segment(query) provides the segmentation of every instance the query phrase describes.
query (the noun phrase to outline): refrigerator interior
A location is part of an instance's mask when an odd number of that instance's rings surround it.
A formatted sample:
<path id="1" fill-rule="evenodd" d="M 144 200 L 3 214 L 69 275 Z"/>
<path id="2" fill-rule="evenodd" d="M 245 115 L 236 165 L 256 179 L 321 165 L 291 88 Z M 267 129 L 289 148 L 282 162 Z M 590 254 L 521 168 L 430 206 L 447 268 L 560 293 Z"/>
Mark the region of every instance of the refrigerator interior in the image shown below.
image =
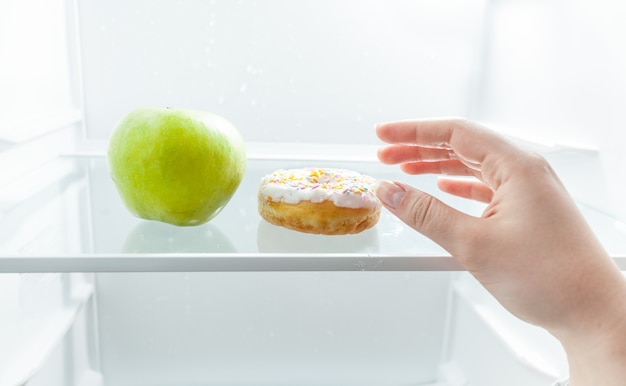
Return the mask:
<path id="1" fill-rule="evenodd" d="M 544 331 L 512 317 L 438 246 L 384 211 L 378 226 L 357 235 L 334 237 L 302 234 L 268 225 L 256 213 L 256 191 L 261 176 L 278 168 L 314 165 L 351 168 L 377 177 L 407 182 L 470 214 L 479 215 L 483 206 L 440 194 L 432 176 L 408 176 L 377 162 L 374 122 L 413 117 L 456 115 L 501 123 L 494 126 L 546 157 L 558 172 L 603 244 L 622 269 L 626 269 L 626 226 L 613 194 L 617 186 L 610 163 L 618 156 L 606 142 L 594 142 L 591 133 L 575 128 L 596 112 L 593 106 L 574 117 L 560 114 L 587 100 L 562 101 L 552 83 L 545 86 L 554 111 L 542 111 L 545 101 L 524 100 L 529 92 L 504 70 L 514 65 L 495 54 L 507 41 L 492 41 L 492 32 L 513 14 L 540 15 L 546 27 L 559 10 L 569 9 L 560 2 L 473 1 L 415 2 L 308 2 L 142 1 L 112 2 L 58 0 L 34 2 L 45 11 L 30 18 L 29 5 L 8 0 L 2 20 L 0 55 L 17 54 L 20 60 L 2 61 L 1 81 L 0 100 L 7 117 L 0 131 L 0 385 L 58 386 L 343 385 L 547 385 L 568 373 L 565 357 L 557 341 Z M 237 124 L 247 142 L 248 164 L 244 180 L 227 207 L 212 221 L 199 227 L 181 228 L 134 218 L 123 206 L 107 173 L 106 152 L 108 134 L 124 113 L 138 105 L 178 105 L 220 112 Z M 556 129 L 549 131 L 511 107 L 519 103 Z M 518 91 L 508 98 L 499 87 L 502 83 Z M 38 34 L 28 29 L 38 24 L 45 26 Z M 539 68 L 543 52 L 534 52 Z M 603 130 L 615 129 L 608 120 Z"/>

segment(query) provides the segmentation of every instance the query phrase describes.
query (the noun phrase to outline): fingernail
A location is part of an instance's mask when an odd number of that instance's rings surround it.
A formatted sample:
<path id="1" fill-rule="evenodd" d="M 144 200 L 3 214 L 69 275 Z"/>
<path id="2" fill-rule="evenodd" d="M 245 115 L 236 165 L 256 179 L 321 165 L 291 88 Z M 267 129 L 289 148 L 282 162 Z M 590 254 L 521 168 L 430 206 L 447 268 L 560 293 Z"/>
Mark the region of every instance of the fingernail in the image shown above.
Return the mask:
<path id="1" fill-rule="evenodd" d="M 376 194 L 383 203 L 387 206 L 394 209 L 398 207 L 403 198 L 407 191 L 401 186 L 395 183 L 388 181 L 380 181 L 376 189 Z"/>

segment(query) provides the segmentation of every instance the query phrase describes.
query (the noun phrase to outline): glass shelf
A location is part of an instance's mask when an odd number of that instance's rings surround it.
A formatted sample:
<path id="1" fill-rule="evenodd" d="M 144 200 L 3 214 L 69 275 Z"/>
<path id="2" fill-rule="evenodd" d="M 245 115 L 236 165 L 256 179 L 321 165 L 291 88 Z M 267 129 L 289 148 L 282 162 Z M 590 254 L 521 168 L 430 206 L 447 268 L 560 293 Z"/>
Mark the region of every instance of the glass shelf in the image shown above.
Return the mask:
<path id="1" fill-rule="evenodd" d="M 483 205 L 445 195 L 436 190 L 436 176 L 406 176 L 395 167 L 378 164 L 369 149 L 344 147 L 342 151 L 321 147 L 299 145 L 298 154 L 289 153 L 294 147 L 287 145 L 260 145 L 250 147 L 247 169 L 243 182 L 225 209 L 209 223 L 194 227 L 179 227 L 133 217 L 122 204 L 109 176 L 104 153 L 100 151 L 64 155 L 42 168 L 21 179 L 0 194 L 0 272 L 131 272 L 260 271 L 443 271 L 463 269 L 442 248 L 407 226 L 384 209 L 379 222 L 375 227 L 356 235 L 330 236 L 305 234 L 270 225 L 261 218 L 257 211 L 257 188 L 262 176 L 276 169 L 308 166 L 349 168 L 378 178 L 403 181 L 434 195 L 451 205 L 470 214 L 480 215 Z M 621 223 L 604 214 L 581 207 L 590 222 L 620 266 L 624 269 L 623 254 L 626 250 L 626 231 Z M 342 154 L 339 158 L 328 154 Z"/>

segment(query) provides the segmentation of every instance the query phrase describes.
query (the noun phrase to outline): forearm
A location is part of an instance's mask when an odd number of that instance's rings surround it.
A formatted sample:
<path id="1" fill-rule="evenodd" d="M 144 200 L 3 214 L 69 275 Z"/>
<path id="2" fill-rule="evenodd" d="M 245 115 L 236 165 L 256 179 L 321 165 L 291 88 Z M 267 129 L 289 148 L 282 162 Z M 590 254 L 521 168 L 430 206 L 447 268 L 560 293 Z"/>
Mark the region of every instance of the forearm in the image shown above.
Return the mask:
<path id="1" fill-rule="evenodd" d="M 594 305 L 576 308 L 579 312 L 566 324 L 560 328 L 555 328 L 552 332 L 562 343 L 567 355 L 570 368 L 570 386 L 594 386 L 598 385 L 609 386 L 621 386 L 626 384 L 626 282 L 620 272 L 615 269 L 609 274 L 605 273 L 599 277 L 603 279 L 602 284 L 592 289 L 578 287 L 582 291 L 591 291 L 597 293 Z M 606 270 L 614 268 L 608 264 Z"/>
<path id="2" fill-rule="evenodd" d="M 577 342 L 569 342 L 565 344 L 570 368 L 570 386 L 593 386 L 597 385 L 610 386 L 623 386 L 626 381 L 626 341 L 624 337 L 626 336 L 626 331 L 624 331 L 618 336 L 612 336 L 612 342 L 596 343 L 598 342 L 584 342 L 584 340 Z"/>

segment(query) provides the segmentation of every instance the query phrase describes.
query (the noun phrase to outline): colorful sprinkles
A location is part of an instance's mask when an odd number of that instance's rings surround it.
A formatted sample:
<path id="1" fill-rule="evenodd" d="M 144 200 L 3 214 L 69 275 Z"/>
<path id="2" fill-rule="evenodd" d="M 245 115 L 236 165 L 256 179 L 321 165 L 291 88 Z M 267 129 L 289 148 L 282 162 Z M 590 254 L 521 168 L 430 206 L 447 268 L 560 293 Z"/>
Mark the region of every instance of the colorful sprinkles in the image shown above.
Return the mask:
<path id="1" fill-rule="evenodd" d="M 332 169 L 309 168 L 305 169 L 298 169 L 304 172 L 297 173 L 292 170 L 279 169 L 270 175 L 267 182 L 275 184 L 285 185 L 297 191 L 306 190 L 314 190 L 319 188 L 332 191 L 336 193 L 346 194 L 360 195 L 371 190 L 369 186 L 375 181 L 372 178 L 353 172 L 341 169 Z"/>
<path id="2" fill-rule="evenodd" d="M 326 200 L 332 200 L 337 206 L 354 207 L 369 207 L 378 206 L 379 202 L 374 193 L 375 186 L 377 182 L 374 178 L 350 170 L 330 168 L 304 168 L 300 169 L 280 169 L 266 176 L 262 180 L 260 190 L 261 195 L 270 201 L 290 203 L 296 203 L 302 200 L 308 200 L 314 202 L 320 202 Z"/>

